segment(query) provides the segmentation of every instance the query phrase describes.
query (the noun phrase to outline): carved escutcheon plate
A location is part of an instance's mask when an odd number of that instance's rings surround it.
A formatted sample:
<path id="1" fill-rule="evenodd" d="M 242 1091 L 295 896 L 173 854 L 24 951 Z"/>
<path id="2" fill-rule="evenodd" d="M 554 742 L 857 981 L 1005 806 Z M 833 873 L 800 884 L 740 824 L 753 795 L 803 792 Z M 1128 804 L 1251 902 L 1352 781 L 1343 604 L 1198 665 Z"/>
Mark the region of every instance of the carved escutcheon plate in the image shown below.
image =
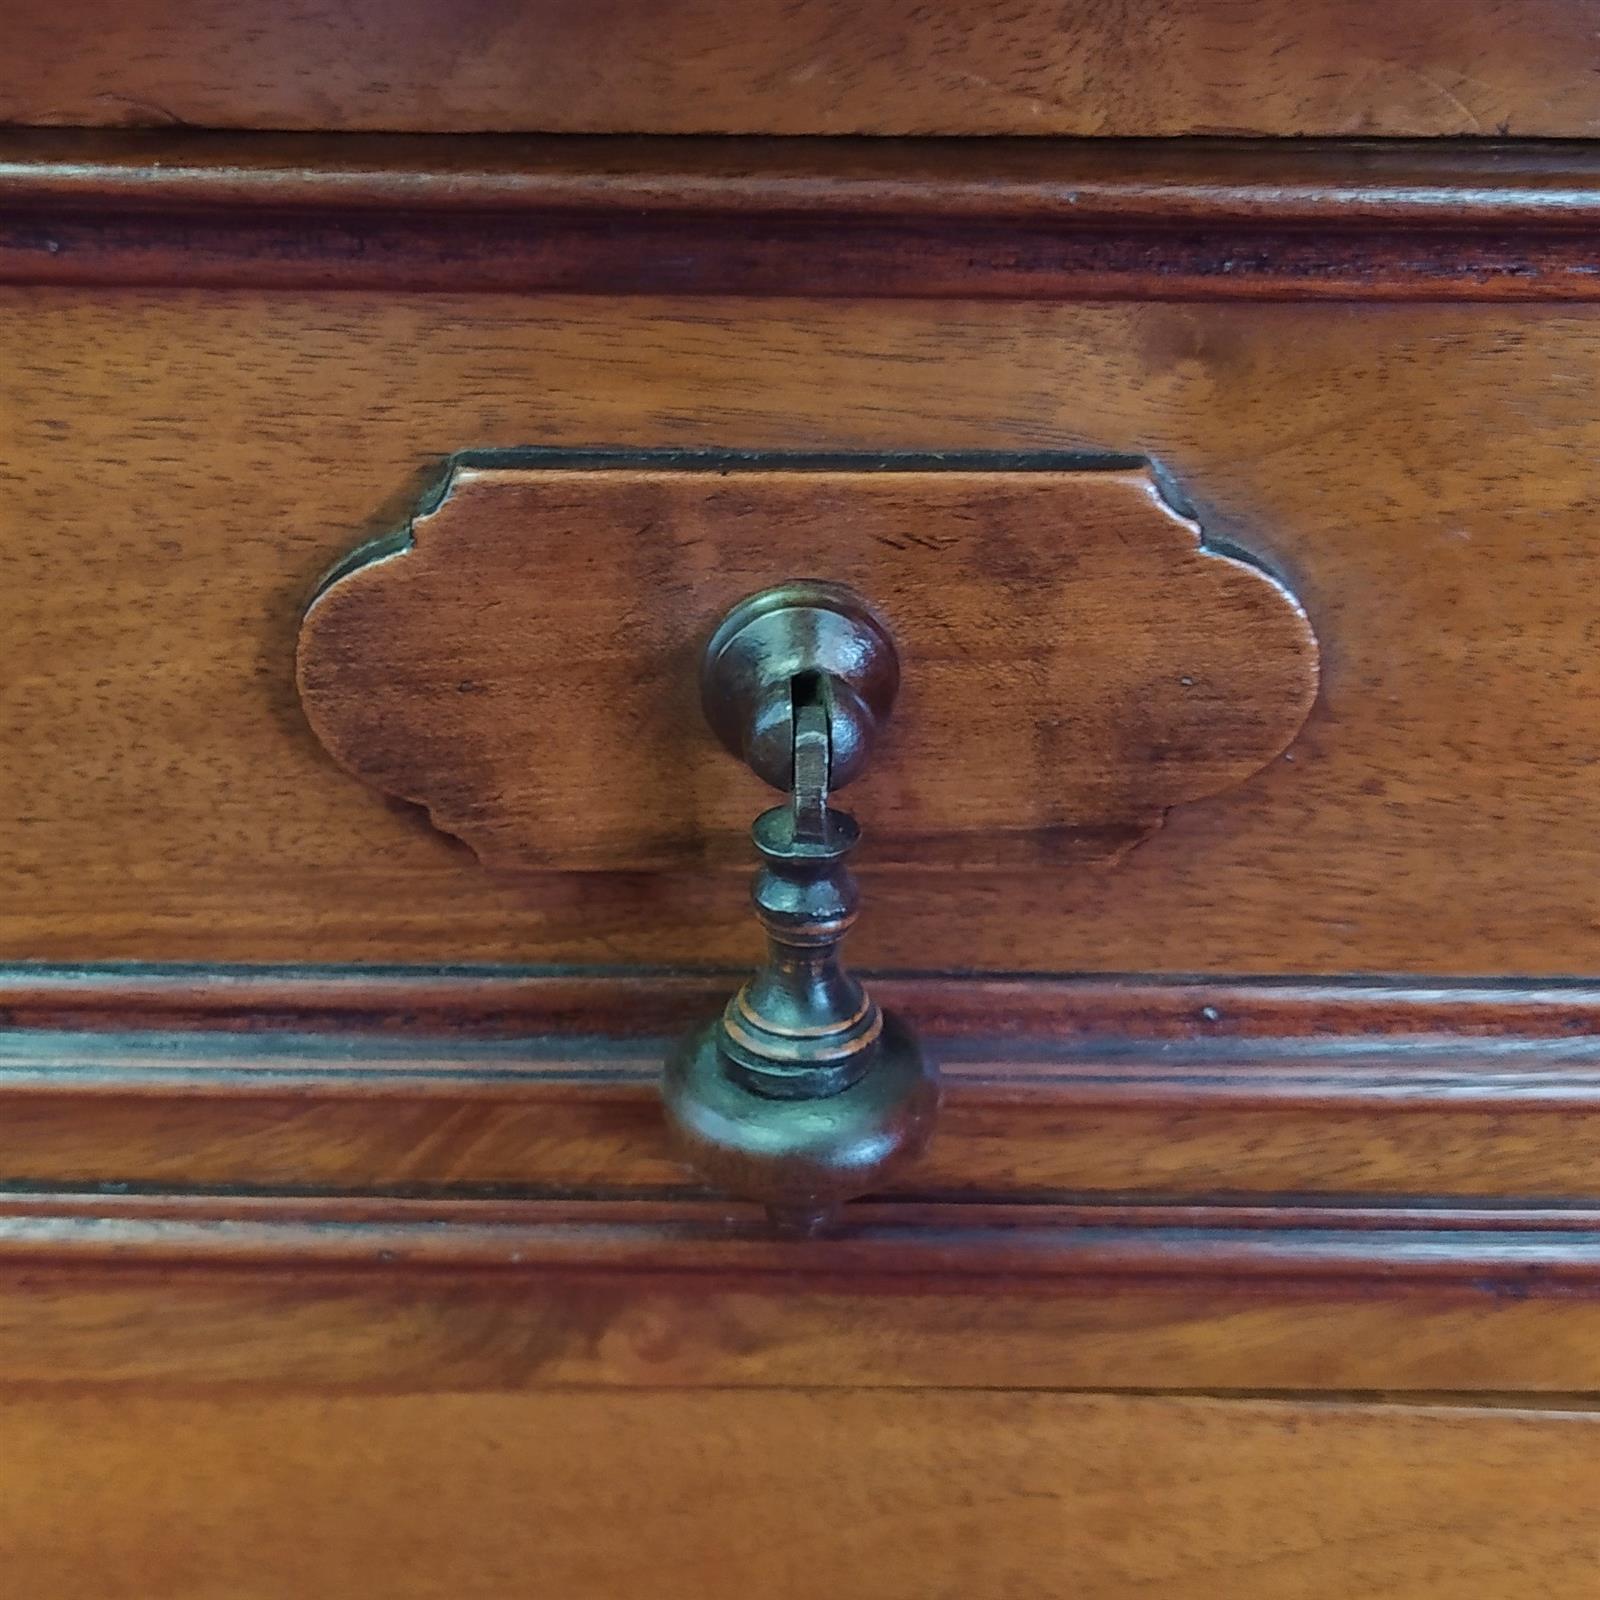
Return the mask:
<path id="1" fill-rule="evenodd" d="M 870 818 L 873 862 L 946 867 L 1027 866 L 1112 859 L 1159 826 L 1168 809 L 1236 786 L 1285 749 L 1305 719 L 1318 687 L 1317 643 L 1303 610 L 1278 579 L 1244 555 L 1208 548 L 1198 525 L 1171 506 L 1148 463 L 1126 460 L 634 455 L 526 453 L 457 457 L 442 487 L 407 529 L 354 551 L 322 584 L 302 621 L 299 688 L 310 724 L 338 762 L 379 790 L 420 804 L 494 869 L 656 869 L 723 860 L 744 866 L 750 817 L 770 797 L 711 737 L 698 706 L 698 654 L 713 623 L 741 596 L 795 578 L 847 583 L 875 604 L 896 635 L 905 673 L 893 723 L 850 802 Z"/>

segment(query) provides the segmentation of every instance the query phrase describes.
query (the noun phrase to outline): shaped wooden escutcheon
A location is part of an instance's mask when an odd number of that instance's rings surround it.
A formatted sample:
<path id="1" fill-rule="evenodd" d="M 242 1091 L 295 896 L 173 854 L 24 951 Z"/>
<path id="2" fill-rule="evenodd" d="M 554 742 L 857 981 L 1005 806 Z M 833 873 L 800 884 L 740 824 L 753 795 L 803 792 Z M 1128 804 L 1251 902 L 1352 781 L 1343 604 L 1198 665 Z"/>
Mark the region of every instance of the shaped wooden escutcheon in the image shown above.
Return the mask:
<path id="1" fill-rule="evenodd" d="M 1318 683 L 1318 646 L 1303 609 L 1278 579 L 1244 555 L 1207 548 L 1198 524 L 1172 508 L 1148 464 L 1132 461 L 799 458 L 702 455 L 525 454 L 457 457 L 440 492 L 406 530 L 353 552 L 318 589 L 301 624 L 299 690 L 312 728 L 339 763 L 380 791 L 418 803 L 493 869 L 660 869 L 715 862 L 746 865 L 749 820 L 770 794 L 716 744 L 699 709 L 699 655 L 710 629 L 735 600 L 791 578 L 847 583 L 882 614 L 900 647 L 904 676 L 891 730 L 851 799 L 870 820 L 873 862 L 929 867 L 1026 867 L 1112 859 L 1158 827 L 1168 809 L 1236 786 L 1285 750 L 1308 714 Z"/>

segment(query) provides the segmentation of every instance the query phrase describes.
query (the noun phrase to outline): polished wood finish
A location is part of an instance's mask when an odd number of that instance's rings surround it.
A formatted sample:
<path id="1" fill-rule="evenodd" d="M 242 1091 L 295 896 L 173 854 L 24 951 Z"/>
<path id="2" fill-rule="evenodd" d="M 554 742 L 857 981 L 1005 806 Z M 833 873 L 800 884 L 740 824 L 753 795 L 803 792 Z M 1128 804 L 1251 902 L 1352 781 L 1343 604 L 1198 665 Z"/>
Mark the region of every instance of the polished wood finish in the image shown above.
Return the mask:
<path id="1" fill-rule="evenodd" d="M 654 1079 L 672 1038 L 718 1008 L 730 980 L 716 977 L 314 973 L 13 974 L 0 987 L 10 1028 L 0 1039 L 0 1165 L 23 1184 L 301 1187 L 353 1194 L 387 1188 L 690 1197 L 701 1191 L 667 1146 Z M 1540 1195 L 1564 1207 L 1592 1198 L 1600 997 L 1583 985 L 1489 991 L 1462 986 L 1157 984 L 881 978 L 872 987 L 884 1004 L 914 1017 L 946 1080 L 944 1123 L 930 1152 L 896 1187 L 906 1197 L 1046 1202 L 1071 1193 L 1208 1201 L 1229 1193 L 1268 1202 L 1282 1195 L 1512 1204 Z"/>
<path id="2" fill-rule="evenodd" d="M 1430 982 L 1422 973 L 1594 971 L 1593 544 L 1596 166 L 1586 148 L 1181 145 L 339 140 L 19 132 L 0 140 L 0 544 L 4 545 L 0 957 L 194 957 L 203 968 L 23 966 L 0 972 L 0 1541 L 9 1587 L 53 1597 L 768 1595 L 1421 1596 L 1580 1591 L 1593 1574 L 1600 1225 L 1591 1153 L 1600 1098 L 1600 994 L 1586 981 Z M 540 447 L 1143 458 L 1214 543 L 1171 520 L 1143 594 L 1244 547 L 1301 599 L 1325 648 L 1321 692 L 1292 748 L 1100 860 L 976 860 L 953 786 L 999 794 L 964 744 L 937 745 L 943 864 L 908 849 L 873 866 L 860 948 L 946 1068 L 950 1114 L 926 1161 L 802 1240 L 700 1186 L 668 1148 L 652 1080 L 670 1035 L 719 999 L 750 941 L 714 836 L 694 840 L 695 871 L 570 871 L 549 855 L 484 869 L 405 803 L 359 790 L 314 742 L 289 676 L 296 618 L 327 564 L 402 519 L 450 458 Z M 1072 129 L 1244 127 L 1462 133 L 1494 122 L 1591 133 L 1593 20 L 1569 5 L 1288 9 L 1278 0 L 1154 9 L 782 4 L 782 18 L 711 5 L 566 7 L 186 8 L 136 0 L 103 26 L 24 5 L 0 71 L 0 114 L 74 121 L 192 119 L 349 127 L 702 126 Z M 555 552 L 498 524 L 497 598 L 535 561 L 592 632 L 585 589 L 603 584 L 647 620 L 755 544 L 673 511 L 609 548 L 576 519 Z M 1262 662 L 1260 614 L 1186 604 L 1144 633 L 1106 603 L 1089 642 L 1191 638 L 1234 692 Z M 1034 516 L 1019 546 L 1004 473 L 989 473 L 982 573 L 1050 591 L 1080 529 Z M 551 808 L 562 841 L 629 826 L 645 780 L 603 814 L 589 784 Z M 432 651 L 525 638 L 544 601 L 508 637 L 464 605 L 444 638 L 435 604 L 406 630 Z M 1139 727 L 1142 689 L 1100 718 L 1140 760 L 1217 750 Z M 879 545 L 864 566 L 900 565 L 909 616 L 948 582 L 932 555 Z M 904 826 L 922 796 L 876 763 L 860 809 Z M 1211 971 L 1212 979 L 1028 977 L 1080 968 Z M 463 786 L 479 811 L 521 791 L 516 767 Z M 580 684 L 563 754 L 604 744 Z M 427 966 L 265 969 L 225 965 L 273 956 Z M 776 565 L 819 541 L 800 516 L 759 554 Z M 1030 749 L 1025 793 L 1082 806 Z M 1226 976 L 1388 969 L 1420 975 L 1390 982 Z M 468 957 L 598 963 L 589 969 L 441 967 Z M 1022 675 L 991 723 L 1029 722 Z M 759 512 L 740 468 L 714 491 Z M 892 471 L 851 492 L 893 499 Z"/>
<path id="3" fill-rule="evenodd" d="M 419 1388 L 909 1386 L 1580 1392 L 1599 1388 L 1600 1219 L 1593 1182 L 1600 992 L 1579 983 L 1519 987 L 884 979 L 883 998 L 916 1014 L 945 1069 L 949 1104 L 935 1147 L 893 1194 L 851 1206 L 820 1239 L 775 1241 L 755 1208 L 706 1196 L 668 1150 L 653 1080 L 668 1037 L 724 991 L 714 976 L 24 969 L 0 976 L 0 1167 L 0 1382 Z"/>
<path id="4" fill-rule="evenodd" d="M 840 297 L 1590 301 L 1600 293 L 1590 242 L 1600 204 L 1600 162 L 1587 146 L 1207 142 L 702 140 L 468 139 L 33 132 L 0 136 L 0 282 L 87 286 L 158 286 Z"/>
<path id="5" fill-rule="evenodd" d="M 1600 203 L 1600 157 L 1585 144 L 1515 141 L 1168 139 L 1012 139 L 668 138 L 495 136 L 464 138 L 7 128 L 0 138 L 0 183 L 9 209 L 131 215 L 209 210 L 235 218 L 286 210 L 311 227 L 323 213 L 399 212 L 538 216 L 551 224 L 567 213 L 603 213 L 619 228 L 640 211 L 705 217 L 803 215 L 958 222 L 1052 222 L 1202 229 L 1251 221 L 1281 229 L 1394 228 L 1452 235 L 1459 228 L 1580 231 L 1593 226 Z"/>
<path id="6" fill-rule="evenodd" d="M 46 290 L 0 294 L 0 351 L 10 376 L 10 425 L 0 436 L 0 526 L 14 559 L 0 605 L 8 656 L 0 728 L 10 765 L 0 849 L 0 956 L 67 959 L 533 960 L 749 964 L 756 951 L 739 893 L 714 875 L 490 874 L 411 811 L 364 792 L 321 751 L 298 706 L 291 674 L 298 614 L 322 573 L 363 535 L 393 528 L 462 443 L 839 450 L 1075 448 L 1152 452 L 1184 487 L 1209 535 L 1241 544 L 1285 576 L 1325 646 L 1321 697 L 1292 752 L 1228 795 L 1185 807 L 1111 871 L 967 874 L 959 905 L 931 916 L 924 873 L 862 864 L 869 908 L 852 945 L 861 966 L 1268 972 L 1582 973 L 1596 968 L 1589 882 L 1600 867 L 1600 789 L 1589 781 L 1600 703 L 1587 692 L 1597 560 L 1587 484 L 1600 439 L 1590 400 L 1600 341 L 1589 317 L 1553 308 L 841 303 Z M 882 765 L 856 791 L 874 817 Z"/>
<path id="7" fill-rule="evenodd" d="M 262 966 L 117 964 L 70 966 L 29 963 L 0 969 L 0 1011 L 13 1044 L 55 1029 L 83 1036 L 132 1031 L 154 1038 L 174 1031 L 365 1035 L 376 1040 L 406 1035 L 517 1042 L 565 1034 L 634 1041 L 674 1034 L 707 1009 L 726 981 L 719 973 L 610 968 L 520 969 L 495 967 L 319 968 Z M 1094 1044 L 1113 1038 L 1141 1038 L 1163 1046 L 1218 1040 L 1271 1050 L 1286 1040 L 1362 1040 L 1474 1049 L 1481 1045 L 1564 1040 L 1579 1050 L 1600 1030 L 1600 987 L 1581 979 L 1497 983 L 1456 979 L 1264 979 L 1118 977 L 1030 978 L 974 973 L 957 976 L 883 976 L 877 982 L 894 1003 L 916 1010 L 929 1036 L 952 1046 L 964 1039 L 1025 1046 Z M 1425 1078 L 1428 1062 L 1418 1053 L 1414 1063 Z"/>
<path id="8" fill-rule="evenodd" d="M 0 1501 L 0 1536 L 16 1583 L 57 1600 L 146 1600 L 147 1596 L 379 1594 L 404 1600 L 495 1600 L 528 1583 L 575 1600 L 642 1594 L 682 1600 L 715 1594 L 909 1600 L 955 1591 L 1048 1600 L 1070 1593 L 1126 1600 L 1158 1590 L 1179 1600 L 1277 1600 L 1287 1592 L 1317 1600 L 1386 1592 L 1417 1600 L 1475 1600 L 1533 1585 L 1547 1593 L 1582 1593 L 1594 1570 L 1596 1418 L 1588 1414 L 1079 1396 L 971 1393 L 285 1396 L 136 1393 L 10 1396 L 0 1419 L 7 1494 Z"/>
<path id="9" fill-rule="evenodd" d="M 1410 1207 L 853 1205 L 824 1239 L 777 1241 L 754 1211 L 717 1202 L 438 1200 L 108 1195 L 103 1191 L 7 1196 L 0 1205 L 0 1383 L 393 1389 L 936 1388 L 1260 1391 L 1592 1395 L 1600 1385 L 1595 1323 L 1600 1283 L 1600 1215 Z"/>
<path id="10" fill-rule="evenodd" d="M 865 1298 L 911 1284 L 963 1281 L 1001 1292 L 1052 1285 L 1081 1291 L 1086 1281 L 1179 1279 L 1245 1286 L 1341 1285 L 1418 1291 L 1444 1286 L 1486 1295 L 1551 1296 L 1600 1285 L 1600 1211 L 1580 1209 L 1128 1204 L 1019 1205 L 862 1202 L 803 1242 L 774 1236 L 751 1203 L 433 1199 L 22 1192 L 0 1199 L 0 1257 L 7 1264 L 265 1267 L 289 1273 L 368 1268 L 506 1272 L 531 1284 L 540 1274 L 579 1271 L 660 1279 L 725 1274 L 745 1288 L 784 1292 L 845 1282 Z"/>
<path id="11" fill-rule="evenodd" d="M 0 69 L 0 121 L 34 123 L 459 131 L 841 134 L 1259 134 L 1591 136 L 1600 131 L 1599 56 L 1588 0 L 1278 0 L 1129 0 L 1116 6 L 1054 0 L 877 0 L 866 8 L 847 0 L 615 0 L 599 7 L 524 2 L 463 7 L 452 0 L 329 0 L 269 9 L 240 0 L 80 0 L 70 8 L 17 0 Z"/>
<path id="12" fill-rule="evenodd" d="M 9 1052 L 0 1091 L 8 1112 L 0 1146 L 18 1180 L 333 1186 L 464 1184 L 682 1194 L 695 1186 L 666 1143 L 654 1076 L 670 1040 L 626 1053 L 507 1051 L 489 1054 L 357 1052 L 302 1039 L 272 1049 L 231 1041 L 173 1049 L 48 1040 L 45 1072 L 38 1051 Z M 1160 1050 L 1116 1067 L 1092 1056 L 1028 1079 L 1019 1060 L 942 1052 L 947 1101 L 938 1138 L 901 1188 L 942 1197 L 1127 1190 L 1203 1198 L 1217 1193 L 1590 1198 L 1597 1084 L 1593 1063 L 1551 1047 L 1525 1075 L 1510 1071 L 1507 1054 L 1461 1050 L 1435 1078 L 1406 1076 L 1402 1050 L 1378 1050 L 1335 1068 L 1315 1062 L 1280 1077 L 1246 1064 L 1224 1072 L 1216 1051 L 1174 1064 Z"/>
<path id="13" fill-rule="evenodd" d="M 751 818 L 770 795 L 720 749 L 701 713 L 700 654 L 715 624 L 736 601 L 792 579 L 820 576 L 871 597 L 910 661 L 890 728 L 863 789 L 872 861 L 915 869 L 1062 868 L 1115 860 L 1159 827 L 1171 808 L 1242 784 L 1286 749 L 1317 691 L 1317 643 L 1294 597 L 1249 558 L 1207 550 L 1200 527 L 1173 508 L 1147 466 L 1114 462 L 696 457 L 577 459 L 538 456 L 462 460 L 412 524 L 343 561 L 306 611 L 297 651 L 300 699 L 320 740 L 357 778 L 426 809 L 434 825 L 463 839 L 490 869 L 684 869 L 707 859 L 745 864 Z"/>

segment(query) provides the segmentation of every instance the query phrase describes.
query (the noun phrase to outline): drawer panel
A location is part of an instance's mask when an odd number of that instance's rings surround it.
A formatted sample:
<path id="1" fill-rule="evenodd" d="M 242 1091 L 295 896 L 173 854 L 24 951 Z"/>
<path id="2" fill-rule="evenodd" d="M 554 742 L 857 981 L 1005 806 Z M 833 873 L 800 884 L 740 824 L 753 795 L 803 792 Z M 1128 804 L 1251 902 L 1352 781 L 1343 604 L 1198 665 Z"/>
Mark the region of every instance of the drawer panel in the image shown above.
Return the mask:
<path id="1" fill-rule="evenodd" d="M 1445 9 L 1423 0 L 1197 0 L 1179 10 L 1159 0 L 1125 0 L 1115 7 L 1022 0 L 998 7 L 985 0 L 881 0 L 866 9 L 840 0 L 689 0 L 666 8 L 639 0 L 587 7 L 530 3 L 463 8 L 449 0 L 416 0 L 397 19 L 384 0 L 270 10 L 233 0 L 214 0 L 200 13 L 176 0 L 82 0 L 67 14 L 38 0 L 13 6 L 10 61 L 0 64 L 0 118 L 9 123 L 480 132 L 800 134 L 1060 134 L 1129 136 L 1241 134 L 1591 136 L 1600 124 L 1593 18 L 1586 5 L 1554 0 L 1465 0 Z"/>
<path id="2" fill-rule="evenodd" d="M 907 1597 L 965 1593 L 1051 1600 L 1068 1593 L 1112 1600 L 1158 1592 L 1184 1600 L 1395 1593 L 1413 1600 L 1472 1600 L 1533 1585 L 1539 1593 L 1581 1593 L 1594 1571 L 1596 1417 L 1578 1414 L 1013 1394 L 435 1394 L 358 1397 L 92 1393 L 49 1398 L 12 1392 L 0 1397 L 0 1539 L 19 1587 L 69 1600 L 344 1594 L 496 1600 L 529 1582 L 573 1600 L 643 1593 L 674 1597 Z"/>
<path id="3" fill-rule="evenodd" d="M 295 629 L 321 572 L 364 536 L 398 525 L 452 450 L 539 444 L 848 451 L 1061 449 L 1151 455 L 1183 485 L 1206 529 L 1284 576 L 1323 643 L 1322 691 L 1294 745 L 1246 783 L 1173 812 L 1165 827 L 1111 866 L 941 872 L 937 906 L 916 866 L 872 864 L 873 777 L 859 791 L 870 899 L 853 947 L 864 964 L 1063 970 L 1594 972 L 1600 733 L 1593 681 L 1595 382 L 1600 326 L 1581 309 L 1480 305 L 1144 304 L 670 299 L 11 287 L 0 293 L 0 349 L 13 386 L 0 522 L 11 578 L 0 600 L 9 657 L 0 723 L 11 778 L 0 873 L 20 889 L 0 906 L 0 956 L 78 959 L 745 961 L 751 939 L 736 873 L 490 873 L 413 810 L 367 791 L 332 764 L 308 729 L 293 686 Z M 773 577 L 789 577 L 798 553 L 777 551 Z"/>

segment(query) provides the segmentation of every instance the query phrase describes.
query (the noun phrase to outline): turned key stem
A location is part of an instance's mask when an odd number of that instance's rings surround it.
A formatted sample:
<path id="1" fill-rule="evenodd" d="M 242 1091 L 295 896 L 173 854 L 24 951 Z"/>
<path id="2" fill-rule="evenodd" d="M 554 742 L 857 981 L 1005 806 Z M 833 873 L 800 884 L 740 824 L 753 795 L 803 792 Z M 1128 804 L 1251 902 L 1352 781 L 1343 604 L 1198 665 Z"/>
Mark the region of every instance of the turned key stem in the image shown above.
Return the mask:
<path id="1" fill-rule="evenodd" d="M 764 777 L 782 773 L 789 802 L 762 813 L 751 832 L 761 863 L 752 885 L 752 901 L 768 938 L 767 960 L 731 999 L 719 1018 L 686 1041 L 666 1063 L 664 1096 L 670 1123 L 689 1160 L 718 1187 L 763 1202 L 780 1231 L 804 1236 L 826 1224 L 843 1201 L 874 1187 L 896 1164 L 920 1151 L 929 1135 L 938 1097 L 936 1078 L 909 1028 L 879 1008 L 841 962 L 840 947 L 858 912 L 858 889 L 844 862 L 860 838 L 855 820 L 829 805 L 841 744 L 850 754 L 849 776 L 859 770 L 891 702 L 899 671 L 887 631 L 857 598 L 832 586 L 793 585 L 741 603 L 714 634 L 705 679 L 708 717 Z M 779 731 L 788 734 L 786 760 L 774 750 Z"/>

